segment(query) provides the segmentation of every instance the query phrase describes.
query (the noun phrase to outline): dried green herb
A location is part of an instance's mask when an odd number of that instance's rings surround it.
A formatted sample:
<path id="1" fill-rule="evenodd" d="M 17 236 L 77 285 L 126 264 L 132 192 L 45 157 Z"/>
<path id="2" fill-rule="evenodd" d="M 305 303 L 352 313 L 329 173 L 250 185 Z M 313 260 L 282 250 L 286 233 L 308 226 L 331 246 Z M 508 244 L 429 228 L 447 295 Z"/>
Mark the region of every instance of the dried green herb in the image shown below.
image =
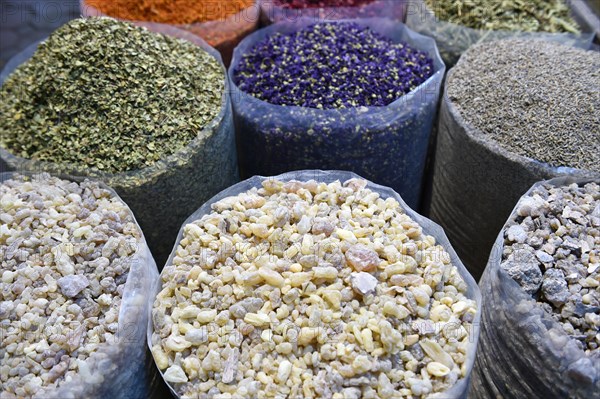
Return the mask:
<path id="1" fill-rule="evenodd" d="M 216 59 L 198 46 L 187 41 L 149 32 L 145 29 L 108 18 L 75 19 L 53 33 L 38 49 L 31 59 L 22 65 L 5 81 L 0 90 L 0 145 L 15 155 L 30 159 L 88 167 L 111 173 L 142 169 L 181 149 L 198 135 L 220 112 L 225 82 L 224 70 Z"/>
<path id="2" fill-rule="evenodd" d="M 564 32 L 579 33 L 580 31 L 576 23 L 571 17 L 569 8 L 565 1 L 561 0 L 470 0 L 466 1 L 456 0 L 425 0 L 426 5 L 431 8 L 437 17 L 442 20 L 476 29 L 491 30 L 508 30 L 515 31 L 560 33 Z"/>

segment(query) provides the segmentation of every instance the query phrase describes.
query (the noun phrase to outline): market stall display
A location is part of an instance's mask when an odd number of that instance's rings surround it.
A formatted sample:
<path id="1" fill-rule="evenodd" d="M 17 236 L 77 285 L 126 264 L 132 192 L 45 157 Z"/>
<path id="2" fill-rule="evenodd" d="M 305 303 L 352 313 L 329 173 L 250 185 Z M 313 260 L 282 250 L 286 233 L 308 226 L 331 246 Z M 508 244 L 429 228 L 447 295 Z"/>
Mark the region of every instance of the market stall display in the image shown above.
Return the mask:
<path id="1" fill-rule="evenodd" d="M 391 397 L 395 395 L 422 397 L 441 391 L 447 398 L 464 397 L 478 336 L 479 290 L 454 253 L 440 227 L 412 211 L 393 190 L 369 182 L 349 172 L 300 171 L 270 178 L 254 177 L 224 191 L 205 204 L 184 223 L 171 256 L 162 273 L 148 337 L 157 366 L 178 397 L 225 395 L 235 397 L 268 397 L 278 392 L 289 397 Z"/>
<path id="2" fill-rule="evenodd" d="M 112 186 L 131 207 L 145 232 L 152 250 L 160 265 L 167 257 L 181 222 L 204 201 L 238 179 L 232 115 L 225 71 L 217 52 L 194 35 L 171 28 L 173 34 L 179 32 L 185 40 L 153 33 L 145 29 L 107 18 L 75 19 L 53 33 L 47 40 L 30 48 L 10 62 L 0 77 L 2 101 L 0 105 L 0 157 L 4 167 L 13 170 L 44 170 L 81 176 L 94 176 Z"/>
<path id="3" fill-rule="evenodd" d="M 593 398 L 600 392 L 600 233 L 600 182 L 562 177 L 537 183 L 522 197 L 499 235 L 480 284 L 483 297 L 483 307 L 481 343 L 477 356 L 471 392 L 476 397 L 529 398 L 533 397 L 556 398 Z"/>
<path id="4" fill-rule="evenodd" d="M 520 197 L 536 181 L 562 175 L 581 176 L 600 176 L 600 143 L 598 139 L 600 99 L 600 53 L 571 48 L 555 42 L 524 40 L 506 40 L 492 43 L 483 43 L 473 46 L 449 73 L 441 108 L 432 189 L 431 217 L 445 228 L 452 243 L 472 274 L 477 278 L 481 275 L 497 233 Z"/>
<path id="5" fill-rule="evenodd" d="M 88 180 L 77 182 L 52 177 L 46 174 L 23 174 L 2 173 L 0 177 L 0 255 L 2 261 L 0 269 L 0 359 L 1 398 L 32 397 L 118 397 L 130 399 L 147 396 L 150 376 L 144 334 L 148 321 L 148 294 L 155 286 L 158 272 L 142 233 L 127 205 L 110 189 L 101 184 Z"/>
<path id="6" fill-rule="evenodd" d="M 277 23 L 246 38 L 236 50 L 229 73 L 232 83 L 234 111 L 242 175 L 247 177 L 259 174 L 270 175 L 292 170 L 319 168 L 343 169 L 359 173 L 374 181 L 395 188 L 412 207 L 418 206 L 429 137 L 435 116 L 441 82 L 445 69 L 432 40 L 412 32 L 403 25 L 388 19 L 371 19 L 347 21 L 314 22 L 308 18 L 294 23 Z"/>

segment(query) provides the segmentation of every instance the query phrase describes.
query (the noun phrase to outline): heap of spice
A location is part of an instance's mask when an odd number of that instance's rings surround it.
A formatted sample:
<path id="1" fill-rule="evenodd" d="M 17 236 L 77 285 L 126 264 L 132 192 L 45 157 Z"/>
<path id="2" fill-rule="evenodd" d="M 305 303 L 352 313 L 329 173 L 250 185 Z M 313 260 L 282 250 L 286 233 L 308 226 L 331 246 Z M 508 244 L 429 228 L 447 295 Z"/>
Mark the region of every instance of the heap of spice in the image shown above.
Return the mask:
<path id="1" fill-rule="evenodd" d="M 321 109 L 386 106 L 418 87 L 434 73 L 433 60 L 424 52 L 418 50 L 405 43 L 396 43 L 365 26 L 350 22 L 323 22 L 310 25 L 292 33 L 277 33 L 269 36 L 249 50 L 235 67 L 233 75 L 235 82 L 242 91 L 269 103 L 286 106 L 297 106 Z"/>
<path id="2" fill-rule="evenodd" d="M 563 166 L 600 171 L 600 142 L 598 136 L 600 122 L 600 53 L 568 47 L 554 42 L 519 40 L 507 40 L 475 45 L 462 56 L 447 80 L 447 95 L 466 122 L 509 151 L 558 167 Z"/>
<path id="3" fill-rule="evenodd" d="M 119 314 L 125 286 L 142 234 L 127 206 L 110 191 L 91 181 L 76 183 L 41 174 L 29 179 L 18 175 L 0 184 L 0 278 L 0 378 L 2 398 L 31 397 L 41 390 L 59 386 L 81 372 L 89 376 L 90 368 L 86 361 L 93 355 L 101 356 L 102 346 L 118 344 Z"/>
<path id="4" fill-rule="evenodd" d="M 212 204 L 212 212 L 186 225 L 172 261 L 162 272 L 161 287 L 153 306 L 152 353 L 159 368 L 180 396 L 260 398 L 266 397 L 313 398 L 361 398 L 422 397 L 449 389 L 467 373 L 467 356 L 477 304 L 466 296 L 467 286 L 445 249 L 416 222 L 409 217 L 394 198 L 381 198 L 379 194 L 367 188 L 365 179 L 352 179 L 345 182 L 287 181 L 265 179 L 262 186 Z"/>
<path id="5" fill-rule="evenodd" d="M 490 30 L 509 30 L 514 31 L 559 33 L 563 32 L 580 33 L 577 23 L 572 19 L 568 5 L 564 0 L 490 0 L 425 0 L 425 2 L 439 19 L 475 29 Z"/>
<path id="6" fill-rule="evenodd" d="M 225 82 L 224 71 L 220 63 L 203 49 L 190 42 L 150 32 L 145 29 L 109 18 L 87 18 L 73 20 L 56 31 L 40 46 L 30 60 L 21 65 L 4 81 L 0 91 L 0 145 L 11 153 L 24 158 L 95 169 L 105 172 L 114 173 L 142 169 L 182 149 L 220 114 Z"/>
<path id="7" fill-rule="evenodd" d="M 94 7 L 104 14 L 117 18 L 135 21 L 147 21 L 179 25 L 222 20 L 241 12 L 254 4 L 254 0 L 214 0 L 210 1 L 188 0 L 85 0 L 86 5 Z"/>
<path id="8" fill-rule="evenodd" d="M 284 8 L 296 9 L 313 8 L 338 7 L 359 7 L 367 4 L 372 3 L 377 0 L 273 0 L 273 3 Z"/>
<path id="9" fill-rule="evenodd" d="M 516 214 L 509 222 L 504 234 L 505 242 L 501 267 L 552 316 L 587 354 L 597 353 L 600 347 L 600 186 L 595 183 L 557 187 L 546 184 L 535 189 L 520 201 Z"/>

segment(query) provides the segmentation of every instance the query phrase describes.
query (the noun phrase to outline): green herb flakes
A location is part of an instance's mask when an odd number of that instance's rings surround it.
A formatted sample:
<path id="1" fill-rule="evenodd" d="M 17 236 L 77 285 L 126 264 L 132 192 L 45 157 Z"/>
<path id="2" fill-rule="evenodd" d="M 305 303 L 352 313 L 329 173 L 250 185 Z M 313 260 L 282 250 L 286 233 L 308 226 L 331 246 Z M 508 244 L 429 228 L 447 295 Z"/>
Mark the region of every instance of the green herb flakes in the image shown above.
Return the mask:
<path id="1" fill-rule="evenodd" d="M 10 75 L 0 89 L 0 145 L 13 154 L 28 159 L 87 167 L 110 173 L 117 173 L 145 168 L 185 147 L 206 126 L 217 117 L 221 109 L 225 81 L 224 70 L 218 61 L 204 50 L 191 42 L 153 33 L 145 29 L 108 18 L 75 19 L 59 29 L 40 45 L 31 59 L 23 64 Z"/>

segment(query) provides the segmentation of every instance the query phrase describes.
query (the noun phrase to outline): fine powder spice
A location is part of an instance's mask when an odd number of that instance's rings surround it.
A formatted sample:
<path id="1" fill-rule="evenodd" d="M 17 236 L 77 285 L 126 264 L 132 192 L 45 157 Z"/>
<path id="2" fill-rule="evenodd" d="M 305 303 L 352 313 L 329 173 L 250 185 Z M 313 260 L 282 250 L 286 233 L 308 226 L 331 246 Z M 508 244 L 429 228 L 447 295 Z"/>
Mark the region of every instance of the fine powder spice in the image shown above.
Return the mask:
<path id="1" fill-rule="evenodd" d="M 142 234 L 127 206 L 109 191 L 90 181 L 76 183 L 41 174 L 29 179 L 18 175 L 0 184 L 0 256 L 1 260 L 0 279 L 0 356 L 2 360 L 0 368 L 1 398 L 32 397 L 41 389 L 56 387 L 80 372 L 90 374 L 86 362 L 92 355 L 99 356 L 102 346 L 118 343 L 119 312 L 132 258 L 136 251 Z"/>
<path id="2" fill-rule="evenodd" d="M 598 136 L 600 122 L 600 53 L 567 47 L 554 42 L 518 40 L 507 40 L 475 45 L 464 54 L 448 78 L 447 87 L 448 99 L 454 104 L 465 121 L 509 151 L 558 167 L 563 166 L 600 171 L 600 142 Z"/>
<path id="3" fill-rule="evenodd" d="M 254 0 L 213 0 L 209 1 L 199 0 L 86 0 L 86 4 L 99 10 L 103 13 L 112 17 L 135 21 L 147 21 L 170 24 L 189 24 L 201 22 L 222 20 L 239 13 L 254 4 Z"/>
<path id="4" fill-rule="evenodd" d="M 418 87 L 433 74 L 433 61 L 427 54 L 404 43 L 396 43 L 367 27 L 352 22 L 324 22 L 310 25 L 293 33 L 277 33 L 266 38 L 254 46 L 235 67 L 234 80 L 241 90 L 255 97 L 276 105 L 295 106 L 324 109 L 357 107 L 362 106 L 386 106 Z"/>
<path id="5" fill-rule="evenodd" d="M 540 186 L 519 203 L 516 214 L 504 232 L 505 242 L 501 267 L 553 317 L 587 354 L 597 353 L 600 344 L 600 187 L 596 182 L 583 185 L 573 184 L 559 188 L 548 184 Z"/>
<path id="6" fill-rule="evenodd" d="M 7 78 L 0 89 L 0 145 L 11 153 L 24 158 L 96 169 L 103 172 L 116 173 L 144 168 L 183 148 L 220 114 L 225 81 L 224 70 L 218 61 L 204 50 L 190 42 L 149 32 L 145 29 L 109 18 L 87 18 L 73 20 L 53 33 L 45 42 L 41 43 L 33 57 L 18 68 Z"/>
<path id="7" fill-rule="evenodd" d="M 475 29 L 490 30 L 507 30 L 531 32 L 543 32 L 560 33 L 565 32 L 576 33 L 580 32 L 578 25 L 572 18 L 567 3 L 563 0 L 471 0 L 467 1 L 459 0 L 425 0 L 425 2 L 439 19 Z"/>
<path id="8" fill-rule="evenodd" d="M 337 7 L 359 7 L 368 4 L 372 3 L 376 0 L 273 0 L 274 4 L 286 8 L 295 9 L 314 8 Z"/>
<path id="9" fill-rule="evenodd" d="M 261 186 L 212 204 L 212 212 L 185 226 L 173 260 L 163 270 L 160 290 L 153 307 L 152 354 L 164 377 L 181 397 L 227 396 L 246 398 L 286 397 L 293 398 L 358 398 L 425 397 L 432 393 L 445 391 L 465 376 L 467 353 L 478 304 L 466 296 L 467 285 L 450 259 L 449 253 L 408 216 L 395 198 L 382 198 L 361 179 L 325 183 L 266 179 Z"/>

